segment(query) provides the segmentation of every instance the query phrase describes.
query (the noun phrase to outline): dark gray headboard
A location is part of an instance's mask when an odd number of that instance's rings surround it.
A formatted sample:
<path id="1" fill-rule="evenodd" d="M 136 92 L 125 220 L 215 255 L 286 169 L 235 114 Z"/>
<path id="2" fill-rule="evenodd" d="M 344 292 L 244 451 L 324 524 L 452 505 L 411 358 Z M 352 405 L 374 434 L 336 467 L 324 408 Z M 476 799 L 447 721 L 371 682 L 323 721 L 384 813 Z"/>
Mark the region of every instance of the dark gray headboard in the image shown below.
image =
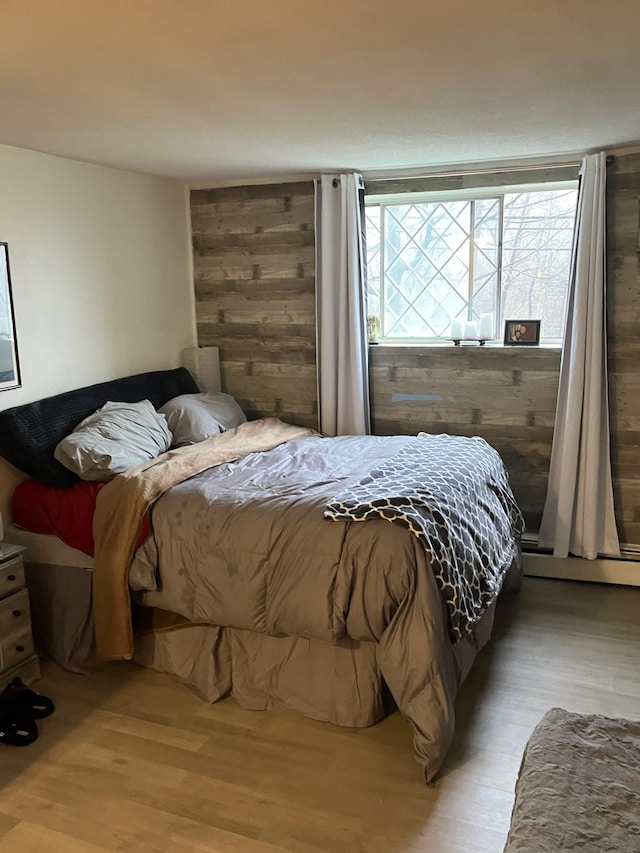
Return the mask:
<path id="1" fill-rule="evenodd" d="M 136 402 L 147 398 L 157 408 L 173 397 L 188 393 L 197 393 L 199 389 L 191 375 L 184 367 L 171 370 L 155 371 L 113 380 L 64 393 L 0 412 L 0 455 L 21 471 L 49 485 L 64 488 L 78 482 L 77 476 L 60 464 L 53 455 L 56 446 L 79 422 L 109 401 Z"/>

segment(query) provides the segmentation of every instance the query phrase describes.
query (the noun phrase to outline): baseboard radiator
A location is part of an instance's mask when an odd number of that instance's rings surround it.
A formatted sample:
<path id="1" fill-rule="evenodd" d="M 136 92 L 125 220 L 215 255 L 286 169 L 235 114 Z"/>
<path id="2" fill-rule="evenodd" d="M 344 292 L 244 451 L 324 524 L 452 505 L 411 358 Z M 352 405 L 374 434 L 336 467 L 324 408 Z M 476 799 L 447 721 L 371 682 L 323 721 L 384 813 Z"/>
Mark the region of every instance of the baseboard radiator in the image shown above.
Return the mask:
<path id="1" fill-rule="evenodd" d="M 600 558 L 593 561 L 577 557 L 557 558 L 538 546 L 537 534 L 525 534 L 522 541 L 523 553 L 523 567 L 525 575 L 543 577 L 635 586 L 640 586 L 640 546 L 621 545 L 621 558 Z"/>

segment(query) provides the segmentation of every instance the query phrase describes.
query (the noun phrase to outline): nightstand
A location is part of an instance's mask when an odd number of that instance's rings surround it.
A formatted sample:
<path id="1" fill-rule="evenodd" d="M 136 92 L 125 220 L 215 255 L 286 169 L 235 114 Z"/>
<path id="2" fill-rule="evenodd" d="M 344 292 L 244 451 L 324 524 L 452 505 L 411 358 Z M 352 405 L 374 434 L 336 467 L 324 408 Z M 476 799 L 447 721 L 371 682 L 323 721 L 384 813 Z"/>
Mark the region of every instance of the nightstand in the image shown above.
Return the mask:
<path id="1" fill-rule="evenodd" d="M 0 547 L 0 690 L 18 675 L 26 685 L 40 678 L 39 660 L 35 652 L 32 636 L 29 597 L 25 584 L 23 557 L 24 548 L 4 542 Z"/>

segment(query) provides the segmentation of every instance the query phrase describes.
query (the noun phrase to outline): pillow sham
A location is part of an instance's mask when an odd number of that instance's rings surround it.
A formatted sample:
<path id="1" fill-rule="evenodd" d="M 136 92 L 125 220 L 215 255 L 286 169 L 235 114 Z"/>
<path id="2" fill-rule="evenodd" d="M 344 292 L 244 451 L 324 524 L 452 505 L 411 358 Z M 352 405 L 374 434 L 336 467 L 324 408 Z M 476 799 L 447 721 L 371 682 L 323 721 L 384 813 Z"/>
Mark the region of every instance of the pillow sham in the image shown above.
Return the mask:
<path id="1" fill-rule="evenodd" d="M 247 418 L 237 402 L 232 396 L 221 392 L 186 394 L 172 398 L 158 410 L 166 419 L 170 430 L 173 435 L 173 446 L 177 446 L 196 443 L 246 422 Z"/>
<path id="2" fill-rule="evenodd" d="M 106 482 L 116 475 L 159 455 L 170 447 L 171 437 L 165 418 L 157 412 L 148 399 L 135 403 L 109 402 L 84 420 L 56 446 L 53 457 L 85 481 Z"/>

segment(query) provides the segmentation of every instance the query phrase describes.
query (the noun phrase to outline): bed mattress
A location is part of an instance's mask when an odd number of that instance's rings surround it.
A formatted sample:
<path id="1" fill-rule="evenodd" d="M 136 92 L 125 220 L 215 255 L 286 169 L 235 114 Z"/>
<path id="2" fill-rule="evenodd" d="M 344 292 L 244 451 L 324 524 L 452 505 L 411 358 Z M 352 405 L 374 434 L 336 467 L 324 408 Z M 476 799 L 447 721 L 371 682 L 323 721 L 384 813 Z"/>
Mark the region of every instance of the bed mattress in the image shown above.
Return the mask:
<path id="1" fill-rule="evenodd" d="M 26 547 L 25 562 L 64 567 L 71 567 L 91 570 L 93 566 L 93 559 L 82 552 L 65 544 L 58 537 L 51 535 L 34 533 L 12 524 L 7 527 L 6 535 L 7 541 Z"/>

